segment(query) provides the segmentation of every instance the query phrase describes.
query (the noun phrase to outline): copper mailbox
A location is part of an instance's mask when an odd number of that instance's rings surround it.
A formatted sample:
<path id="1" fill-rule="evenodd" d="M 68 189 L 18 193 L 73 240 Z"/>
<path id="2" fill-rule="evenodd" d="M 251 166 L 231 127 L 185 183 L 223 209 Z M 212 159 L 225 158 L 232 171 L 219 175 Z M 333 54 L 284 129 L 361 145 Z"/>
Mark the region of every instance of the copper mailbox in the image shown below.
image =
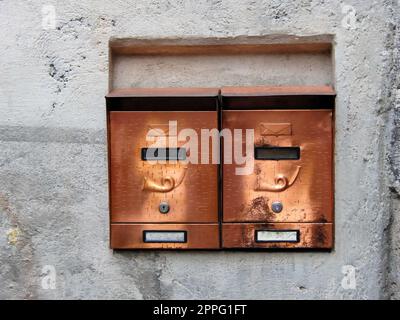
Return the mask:
<path id="1" fill-rule="evenodd" d="M 335 94 L 331 87 L 226 87 L 221 90 L 188 88 L 172 89 L 130 89 L 113 91 L 106 97 L 107 107 L 110 214 L 110 247 L 116 249 L 297 249 L 331 249 L 333 245 L 334 200 L 333 193 L 333 138 L 334 131 L 333 118 Z M 208 147 L 209 161 L 204 163 L 203 129 L 230 131 L 250 129 L 255 135 L 250 145 L 252 169 L 248 174 L 237 174 L 238 163 L 225 161 L 226 141 L 221 139 L 222 144 L 215 148 L 211 136 Z M 180 135 L 187 130 L 199 139 L 197 147 L 198 164 L 188 160 L 194 152 Z M 239 143 L 246 151 L 248 140 L 242 135 L 239 139 Z M 214 162 L 215 150 L 219 158 L 224 160 L 221 164 Z"/>
<path id="2" fill-rule="evenodd" d="M 111 92 L 106 98 L 107 102 L 108 127 L 110 215 L 111 225 L 111 247 L 117 249 L 156 249 L 160 248 L 175 249 L 215 249 L 220 247 L 219 238 L 218 195 L 218 164 L 194 164 L 186 160 L 191 151 L 185 145 L 186 141 L 178 138 L 180 131 L 187 128 L 200 136 L 200 130 L 218 128 L 218 89 L 185 89 L 130 89 Z M 153 144 L 157 141 L 164 144 Z"/>
<path id="3" fill-rule="evenodd" d="M 254 169 L 251 175 L 236 175 L 235 164 L 224 164 L 222 180 L 223 205 L 222 244 L 223 248 L 313 248 L 330 249 L 333 245 L 333 117 L 334 91 L 328 87 L 292 87 L 288 88 L 260 87 L 251 88 L 223 88 L 221 93 L 223 110 L 222 115 L 222 129 L 254 129 Z"/>

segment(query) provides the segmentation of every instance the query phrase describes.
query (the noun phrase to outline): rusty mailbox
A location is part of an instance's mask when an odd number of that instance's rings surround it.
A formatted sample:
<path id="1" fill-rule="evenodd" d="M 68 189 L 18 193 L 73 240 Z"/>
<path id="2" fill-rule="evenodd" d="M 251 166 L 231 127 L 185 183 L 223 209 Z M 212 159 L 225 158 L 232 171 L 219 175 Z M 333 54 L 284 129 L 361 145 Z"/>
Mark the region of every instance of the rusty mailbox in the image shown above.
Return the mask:
<path id="1" fill-rule="evenodd" d="M 186 128 L 200 136 L 200 130 L 218 128 L 218 103 L 219 89 L 182 89 L 132 89 L 112 91 L 106 98 L 107 103 L 110 212 L 110 244 L 113 249 L 220 249 L 218 207 L 218 164 L 196 164 L 186 161 L 191 152 L 185 147 L 185 141 L 178 141 L 177 134 Z"/>
<path id="2" fill-rule="evenodd" d="M 222 129 L 254 129 L 254 170 L 249 175 L 237 175 L 235 171 L 236 164 L 224 164 L 222 181 L 223 203 L 222 248 L 313 248 L 330 249 L 333 244 L 333 163 L 332 159 L 333 141 L 333 117 L 334 93 L 331 87 L 228 87 L 222 89 Z"/>

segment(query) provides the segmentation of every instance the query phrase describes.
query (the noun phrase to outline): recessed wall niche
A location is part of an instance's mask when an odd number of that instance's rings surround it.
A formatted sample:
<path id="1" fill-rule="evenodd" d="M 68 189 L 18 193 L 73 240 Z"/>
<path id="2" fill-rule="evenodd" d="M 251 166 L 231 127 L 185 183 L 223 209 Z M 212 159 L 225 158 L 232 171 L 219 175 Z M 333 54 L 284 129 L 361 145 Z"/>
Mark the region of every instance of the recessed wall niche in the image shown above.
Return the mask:
<path id="1" fill-rule="evenodd" d="M 301 38 L 291 36 L 271 37 L 262 38 L 189 40 L 152 40 L 114 39 L 110 41 L 110 93 L 106 96 L 108 129 L 110 209 L 110 246 L 114 249 L 283 249 L 333 249 L 333 149 L 335 92 L 333 87 L 332 46 L 329 36 Z M 190 152 L 182 140 L 167 146 L 153 146 L 147 138 L 149 127 L 173 136 L 183 128 L 191 128 L 199 135 L 204 129 L 235 130 L 239 128 L 253 129 L 254 137 L 250 146 L 255 154 L 248 153 L 253 166 L 245 176 L 236 174 L 236 164 L 229 162 L 214 163 L 209 160 L 201 164 L 183 161 Z M 152 163 L 159 156 L 172 162 Z M 170 121 L 176 122 L 177 129 L 168 128 Z M 225 146 L 215 152 L 226 155 Z M 223 139 L 224 145 L 230 141 Z"/>
<path id="2" fill-rule="evenodd" d="M 201 87 L 278 85 L 333 85 L 332 42 L 334 38 L 330 35 L 324 35 L 304 37 L 285 35 L 273 36 L 253 37 L 182 39 L 128 39 L 114 38 L 110 40 L 110 73 L 109 82 L 110 90 L 121 88 L 138 87 Z"/>

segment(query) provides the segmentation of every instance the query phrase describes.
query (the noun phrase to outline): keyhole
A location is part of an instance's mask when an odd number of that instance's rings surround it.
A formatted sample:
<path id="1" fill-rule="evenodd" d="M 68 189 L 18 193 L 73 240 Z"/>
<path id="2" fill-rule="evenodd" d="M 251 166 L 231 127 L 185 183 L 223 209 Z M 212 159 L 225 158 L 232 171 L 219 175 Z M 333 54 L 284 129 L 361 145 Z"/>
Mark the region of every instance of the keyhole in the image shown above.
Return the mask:
<path id="1" fill-rule="evenodd" d="M 165 214 L 169 212 L 170 208 L 168 203 L 166 202 L 161 202 L 159 206 L 159 210 L 161 214 L 162 213 Z"/>
<path id="2" fill-rule="evenodd" d="M 283 209 L 283 204 L 279 201 L 275 201 L 277 202 L 273 202 L 271 206 L 273 212 L 278 213 L 280 213 Z"/>

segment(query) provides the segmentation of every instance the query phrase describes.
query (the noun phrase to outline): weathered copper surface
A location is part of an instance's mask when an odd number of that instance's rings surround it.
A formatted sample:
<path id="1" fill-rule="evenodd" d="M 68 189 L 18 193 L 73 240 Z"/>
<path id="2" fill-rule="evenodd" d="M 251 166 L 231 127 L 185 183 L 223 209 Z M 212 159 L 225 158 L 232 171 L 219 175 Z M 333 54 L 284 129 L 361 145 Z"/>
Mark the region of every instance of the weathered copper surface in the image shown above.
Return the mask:
<path id="1" fill-rule="evenodd" d="M 333 223 L 267 223 L 263 224 L 237 223 L 224 223 L 222 226 L 222 248 L 300 248 L 311 248 L 328 249 L 332 248 L 333 242 Z M 257 242 L 255 236 L 257 230 L 270 230 L 299 231 L 299 242 Z"/>
<path id="2" fill-rule="evenodd" d="M 219 228 L 218 224 L 137 224 L 111 224 L 111 247 L 115 249 L 216 249 L 220 248 L 219 233 Z M 186 232 L 187 239 L 185 243 L 146 243 L 143 239 L 143 230 L 154 231 L 181 231 Z"/>
<path id="3" fill-rule="evenodd" d="M 236 164 L 223 164 L 223 222 L 290 222 L 294 223 L 307 222 L 332 222 L 333 213 L 332 174 L 332 110 L 299 110 L 233 111 L 223 111 L 223 128 L 238 129 L 255 129 L 255 147 L 269 146 L 274 147 L 300 147 L 300 158 L 296 160 L 255 160 L 254 175 L 235 175 Z M 274 213 L 271 209 L 271 202 L 281 201 L 284 209 L 279 213 Z M 265 134 L 266 123 L 272 128 L 271 124 L 276 123 L 276 135 Z M 290 123 L 290 132 L 288 128 Z"/>
<path id="4" fill-rule="evenodd" d="M 208 111 L 186 112 L 161 112 L 155 111 L 131 112 L 123 112 L 111 111 L 109 115 L 110 194 L 111 222 L 179 223 L 205 223 L 218 222 L 218 164 L 211 164 L 211 142 L 210 146 L 210 164 L 186 164 L 181 162 L 161 164 L 152 164 L 141 159 L 141 149 L 150 147 L 153 142 L 146 141 L 146 135 L 149 129 L 159 128 L 169 135 L 168 128 L 168 121 L 177 121 L 177 132 L 185 128 L 191 128 L 200 136 L 200 130 L 208 128 L 218 128 L 217 119 L 217 112 Z M 167 214 L 160 213 L 159 206 L 161 202 L 167 202 L 171 208 Z M 178 142 L 178 145 L 166 147 L 180 147 L 186 142 Z"/>

